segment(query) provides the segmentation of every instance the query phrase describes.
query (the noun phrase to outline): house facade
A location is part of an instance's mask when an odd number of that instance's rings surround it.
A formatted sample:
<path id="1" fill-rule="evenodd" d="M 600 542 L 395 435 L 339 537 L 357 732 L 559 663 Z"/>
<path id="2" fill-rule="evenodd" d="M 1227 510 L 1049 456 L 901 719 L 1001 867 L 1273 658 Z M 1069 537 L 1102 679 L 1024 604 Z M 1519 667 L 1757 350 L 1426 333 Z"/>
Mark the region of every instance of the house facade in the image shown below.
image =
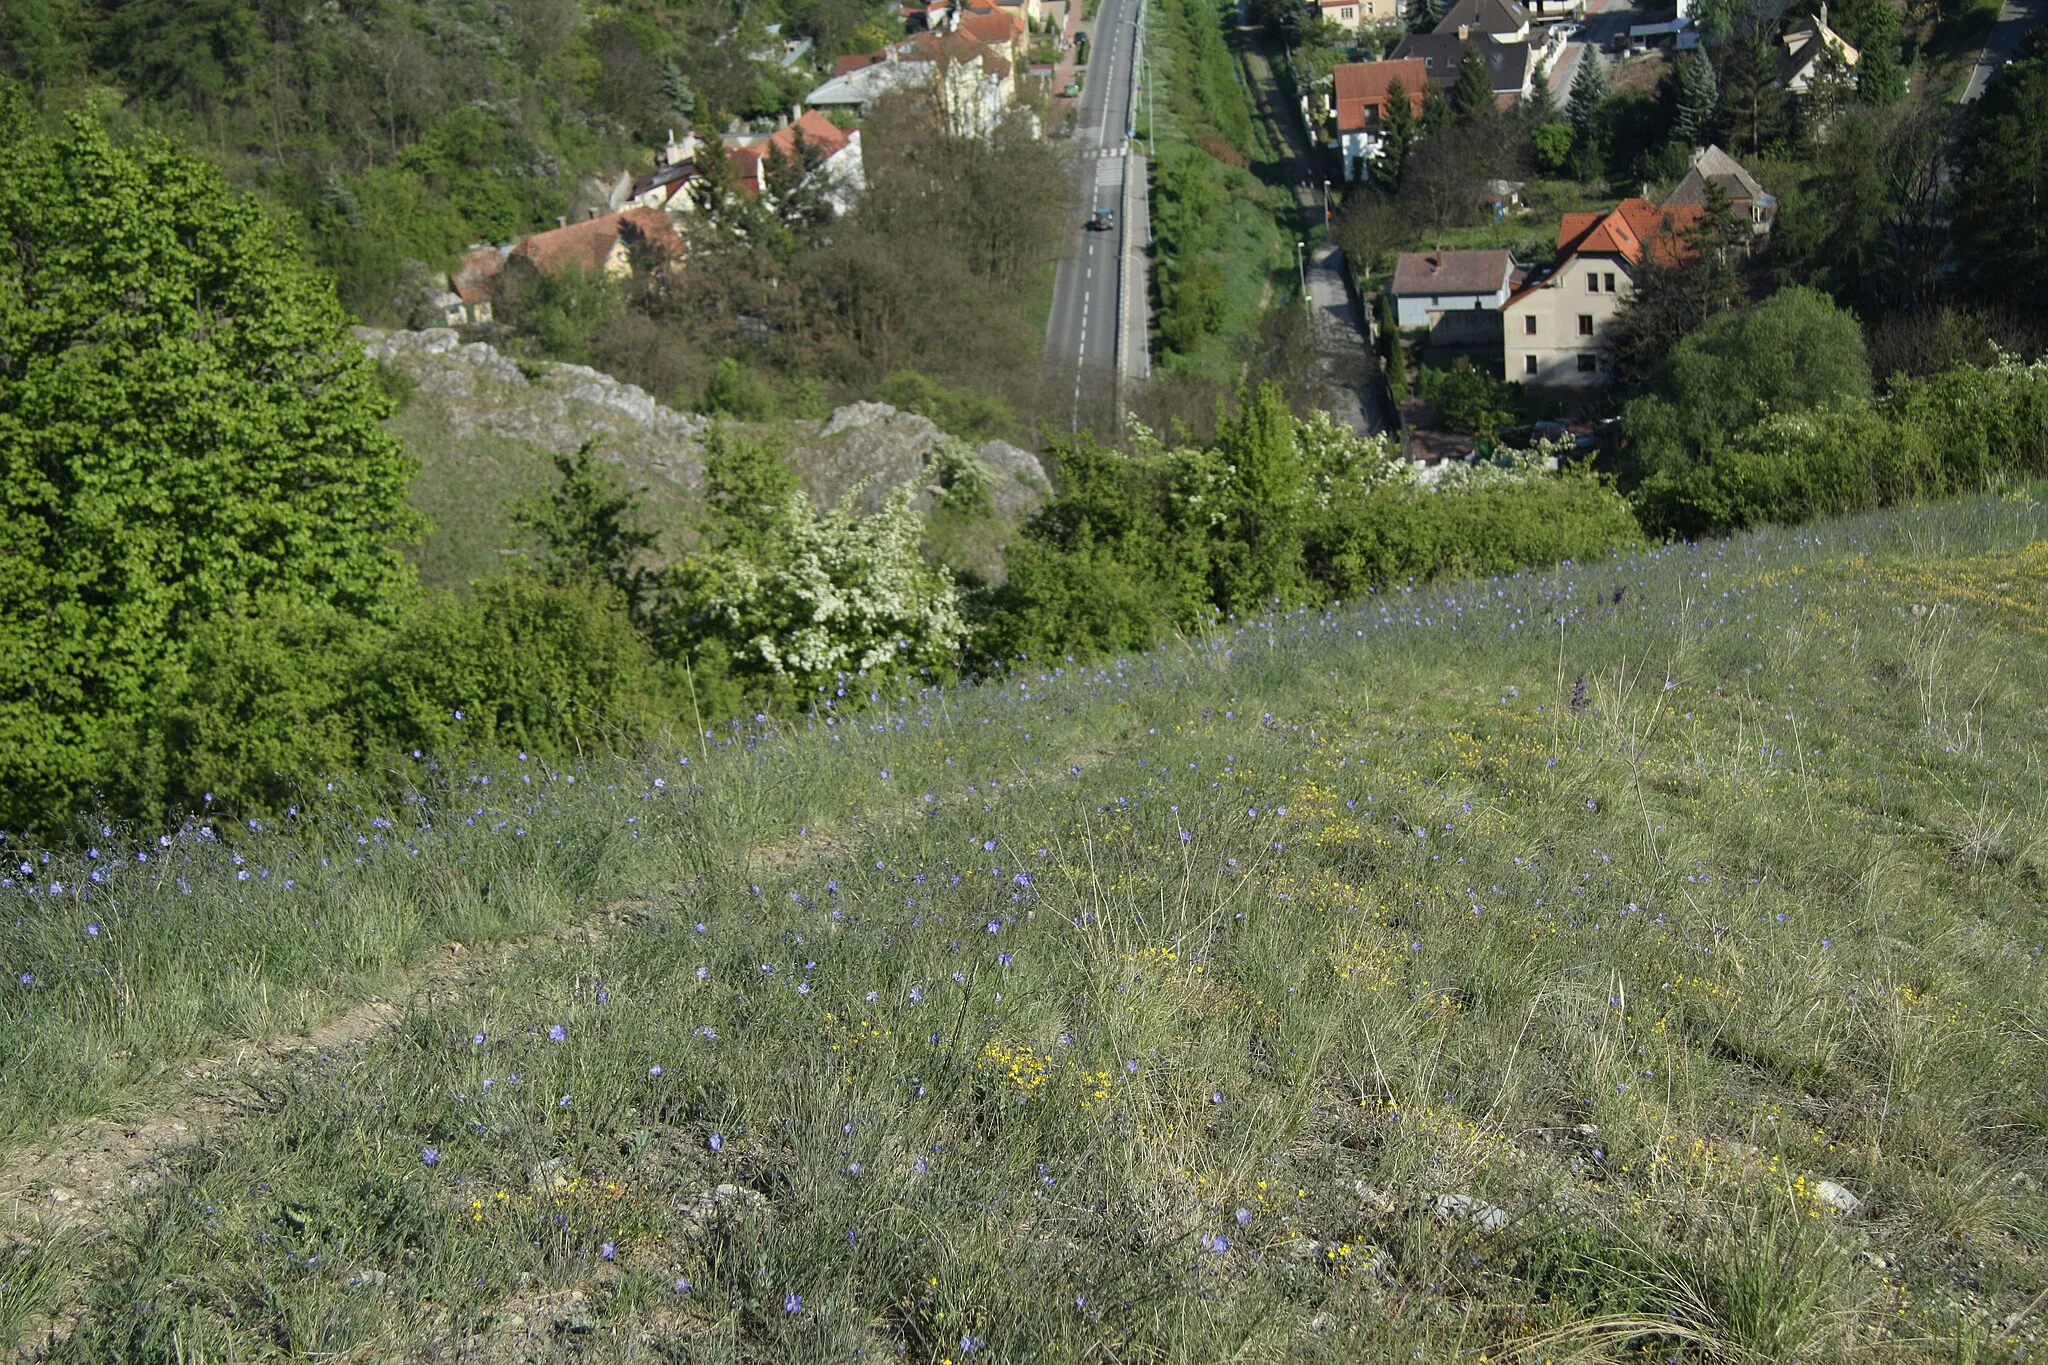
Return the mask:
<path id="1" fill-rule="evenodd" d="M 1506 109 L 1529 93 L 1537 56 L 1527 41 L 1515 40 L 1502 41 L 1486 33 L 1469 30 L 1409 35 L 1389 54 L 1392 60 L 1420 59 L 1427 71 L 1429 80 L 1444 91 L 1455 84 L 1465 50 L 1476 49 L 1486 65 L 1497 102 Z"/>
<path id="2" fill-rule="evenodd" d="M 1773 226 L 1777 200 L 1767 192 L 1747 169 L 1715 144 L 1694 153 L 1687 175 L 1665 200 L 1666 205 L 1706 204 L 1710 185 L 1720 188 L 1737 218 L 1748 223 L 1753 237 L 1767 236 Z"/>
<path id="3" fill-rule="evenodd" d="M 1403 17 L 1398 0 L 1312 0 L 1310 7 L 1320 19 L 1355 33 L 1368 27 L 1398 21 Z"/>
<path id="4" fill-rule="evenodd" d="M 766 138 L 727 153 L 742 191 L 752 198 L 767 192 L 772 157 L 778 153 L 793 163 L 798 155 L 798 141 L 821 158 L 810 176 L 816 178 L 835 214 L 845 214 L 865 187 L 859 130 L 843 130 L 822 114 L 812 109 Z"/>
<path id="5" fill-rule="evenodd" d="M 1676 265 L 1687 251 L 1681 234 L 1700 217 L 1699 205 L 1659 205 L 1645 199 L 1631 198 L 1605 213 L 1565 213 L 1559 230 L 1556 266 L 1521 283 L 1501 306 L 1505 379 L 1547 389 L 1590 388 L 1607 382 L 1618 317 L 1646 260 Z"/>
<path id="6" fill-rule="evenodd" d="M 1397 324 L 1404 329 L 1434 327 L 1447 313 L 1496 312 L 1508 301 L 1515 281 L 1516 264 L 1507 250 L 1449 250 L 1400 254 L 1391 287 Z"/>
<path id="7" fill-rule="evenodd" d="M 1430 79 L 1427 67 L 1417 59 L 1342 64 L 1333 69 L 1333 95 L 1335 123 L 1347 181 L 1370 179 L 1370 164 L 1382 154 L 1391 87 L 1397 82 L 1404 88 L 1412 114 L 1419 120 Z"/>
<path id="8" fill-rule="evenodd" d="M 953 135 L 982 138 L 989 136 L 1015 102 L 1018 94 L 1018 64 L 968 32 L 955 31 L 917 34 L 864 57 L 840 58 L 836 76 L 810 92 L 803 103 L 810 108 L 829 113 L 839 111 L 858 121 L 874 101 L 890 94 L 931 90 L 936 96 Z"/>

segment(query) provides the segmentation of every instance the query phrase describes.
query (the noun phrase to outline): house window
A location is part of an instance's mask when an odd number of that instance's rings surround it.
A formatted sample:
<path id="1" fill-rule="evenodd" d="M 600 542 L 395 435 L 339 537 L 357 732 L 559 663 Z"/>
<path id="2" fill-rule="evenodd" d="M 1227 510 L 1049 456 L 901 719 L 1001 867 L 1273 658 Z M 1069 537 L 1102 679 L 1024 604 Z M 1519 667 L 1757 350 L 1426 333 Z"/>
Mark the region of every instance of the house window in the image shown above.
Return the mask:
<path id="1" fill-rule="evenodd" d="M 1578 336 L 1589 337 L 1594 334 L 1594 320 L 1593 315 L 1583 314 L 1578 316 Z"/>
<path id="2" fill-rule="evenodd" d="M 1589 272 L 1586 278 L 1589 292 L 1599 292 L 1600 288 L 1599 277 L 1598 272 Z"/>
<path id="3" fill-rule="evenodd" d="M 1352 20 L 1355 16 L 1355 12 L 1354 7 L 1346 6 L 1340 12 L 1342 20 Z"/>
<path id="4" fill-rule="evenodd" d="M 1440 296 L 1432 295 L 1430 300 L 1432 308 L 1440 306 L 1441 301 Z"/>
<path id="5" fill-rule="evenodd" d="M 1538 373 L 1538 358 L 1533 354 L 1527 354 L 1524 358 L 1524 374 L 1532 376 Z"/>
<path id="6" fill-rule="evenodd" d="M 1604 275 L 1604 288 L 1605 292 L 1612 293 L 1616 291 L 1616 277 L 1614 273 L 1609 272 Z"/>
<path id="7" fill-rule="evenodd" d="M 1525 335 L 1535 335 L 1537 331 L 1537 317 L 1533 314 L 1524 316 L 1524 329 Z"/>
<path id="8" fill-rule="evenodd" d="M 1591 354 L 1579 354 L 1577 358 L 1577 370 L 1582 373 L 1590 373 L 1597 372 L 1598 365 L 1596 356 Z"/>

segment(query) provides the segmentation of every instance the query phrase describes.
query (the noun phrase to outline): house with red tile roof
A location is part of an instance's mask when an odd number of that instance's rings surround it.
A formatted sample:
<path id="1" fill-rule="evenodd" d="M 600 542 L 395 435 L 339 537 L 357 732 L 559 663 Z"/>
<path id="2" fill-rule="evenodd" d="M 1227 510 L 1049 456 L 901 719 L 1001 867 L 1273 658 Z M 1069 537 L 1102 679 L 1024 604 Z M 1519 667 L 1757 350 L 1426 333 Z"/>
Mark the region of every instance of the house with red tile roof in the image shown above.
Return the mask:
<path id="1" fill-rule="evenodd" d="M 1704 212 L 1699 203 L 1658 204 L 1643 198 L 1628 198 L 1609 211 L 1564 213 L 1559 230 L 1556 263 L 1548 272 L 1532 273 L 1502 304 L 1504 368 L 1506 380 L 1553 388 L 1580 388 L 1604 384 L 1620 309 L 1632 292 L 1634 280 L 1650 265 L 1672 266 L 1681 263 L 1691 252 L 1685 235 Z"/>
<path id="2" fill-rule="evenodd" d="M 511 250 L 509 262 L 519 262 L 547 276 L 572 271 L 592 277 L 623 279 L 632 274 L 635 249 L 646 251 L 660 262 L 679 262 L 685 253 L 685 244 L 663 212 L 650 208 L 631 208 L 529 236 Z"/>
<path id="3" fill-rule="evenodd" d="M 845 213 L 865 186 L 859 131 L 842 129 L 818 111 L 811 109 L 764 140 L 730 150 L 727 155 L 743 193 L 756 198 L 766 190 L 772 157 L 778 153 L 794 165 L 799 159 L 799 147 L 818 155 L 819 162 L 812 174 L 823 178 L 823 193 L 835 213 Z"/>
<path id="4" fill-rule="evenodd" d="M 1370 178 L 1370 163 L 1382 153 L 1385 122 L 1390 108 L 1390 89 L 1397 82 L 1403 87 L 1412 113 L 1419 121 L 1429 83 L 1429 71 L 1420 59 L 1341 64 L 1333 69 L 1333 96 L 1335 121 L 1346 181 Z"/>

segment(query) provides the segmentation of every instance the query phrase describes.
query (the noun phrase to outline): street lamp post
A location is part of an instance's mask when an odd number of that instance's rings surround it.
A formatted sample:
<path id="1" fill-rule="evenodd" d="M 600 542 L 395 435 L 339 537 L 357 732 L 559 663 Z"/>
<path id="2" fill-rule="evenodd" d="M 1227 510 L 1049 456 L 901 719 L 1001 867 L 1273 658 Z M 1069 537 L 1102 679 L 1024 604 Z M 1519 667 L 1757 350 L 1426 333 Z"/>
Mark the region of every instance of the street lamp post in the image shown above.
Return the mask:
<path id="1" fill-rule="evenodd" d="M 1327 226 L 1330 220 L 1329 194 L 1330 182 L 1325 177 L 1322 182 L 1323 194 L 1323 207 L 1324 215 L 1323 222 Z"/>
<path id="2" fill-rule="evenodd" d="M 1305 311 L 1311 308 L 1310 301 L 1306 286 L 1304 258 L 1303 254 L 1305 243 L 1297 239 L 1297 265 Z"/>

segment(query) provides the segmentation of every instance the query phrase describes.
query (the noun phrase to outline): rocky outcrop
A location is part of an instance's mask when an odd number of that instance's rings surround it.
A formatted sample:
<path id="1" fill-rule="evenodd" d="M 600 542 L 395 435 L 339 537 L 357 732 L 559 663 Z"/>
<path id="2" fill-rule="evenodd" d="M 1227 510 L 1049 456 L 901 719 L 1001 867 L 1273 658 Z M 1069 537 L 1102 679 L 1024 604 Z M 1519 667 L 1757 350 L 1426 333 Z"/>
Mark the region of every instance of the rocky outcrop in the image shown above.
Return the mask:
<path id="1" fill-rule="evenodd" d="M 416 385 L 416 401 L 433 403 L 456 437 L 488 434 L 530 443 L 554 454 L 572 454 L 588 437 L 599 437 L 598 453 L 642 480 L 659 478 L 693 490 L 703 482 L 702 445 L 712 419 L 667 408 L 646 391 L 589 367 L 552 362 L 515 361 L 484 342 L 464 342 L 453 330 L 391 331 L 358 327 L 356 333 L 370 356 L 404 374 Z M 880 403 L 862 402 L 837 409 L 828 420 L 785 423 L 791 462 L 812 498 L 828 503 L 861 486 L 860 505 L 872 510 L 896 487 L 919 488 L 921 506 L 934 499 L 927 467 L 946 436 L 930 419 Z M 998 516 L 1019 520 L 1043 506 L 1050 484 L 1037 456 L 1005 441 L 989 441 L 975 451 L 993 475 L 991 498 Z"/>

